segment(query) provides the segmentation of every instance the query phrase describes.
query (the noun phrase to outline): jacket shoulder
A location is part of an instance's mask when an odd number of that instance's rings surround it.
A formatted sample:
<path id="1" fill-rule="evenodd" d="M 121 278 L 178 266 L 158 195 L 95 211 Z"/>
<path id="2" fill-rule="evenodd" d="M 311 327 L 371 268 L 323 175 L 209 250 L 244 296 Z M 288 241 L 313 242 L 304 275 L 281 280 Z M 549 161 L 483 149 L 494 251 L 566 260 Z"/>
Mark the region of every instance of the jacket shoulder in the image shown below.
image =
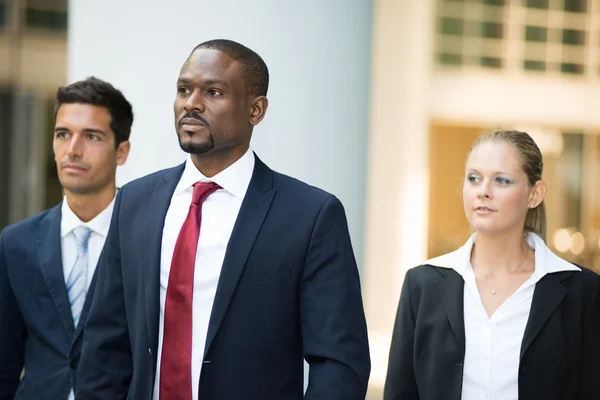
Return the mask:
<path id="1" fill-rule="evenodd" d="M 306 202 L 323 204 L 328 200 L 332 198 L 337 198 L 336 196 L 322 189 L 304 182 L 296 178 L 274 171 L 273 172 L 273 182 L 278 191 L 278 195 L 280 194 L 289 195 Z"/>
<path id="2" fill-rule="evenodd" d="M 2 235 L 5 239 L 16 236 L 24 235 L 29 235 L 32 230 L 35 230 L 39 223 L 46 218 L 54 214 L 60 216 L 59 210 L 60 212 L 61 203 L 49 209 L 40 212 L 21 221 L 12 224 L 5 227 L 2 231 Z"/>
<path id="3" fill-rule="evenodd" d="M 406 274 L 407 279 L 409 279 L 412 285 L 426 286 L 433 285 L 450 275 L 454 275 L 461 276 L 456 271 L 451 268 L 426 263 L 409 269 Z"/>
<path id="4" fill-rule="evenodd" d="M 573 282 L 571 285 L 575 284 L 575 289 L 577 292 L 587 294 L 591 296 L 600 296 L 600 275 L 594 271 L 585 267 L 575 264 L 582 271 L 573 273 Z"/>
<path id="5" fill-rule="evenodd" d="M 120 190 L 121 192 L 130 194 L 135 192 L 144 193 L 149 190 L 153 190 L 157 182 L 173 177 L 179 178 L 183 170 L 183 164 L 177 166 L 160 170 L 155 172 L 133 180 L 123 186 Z"/>

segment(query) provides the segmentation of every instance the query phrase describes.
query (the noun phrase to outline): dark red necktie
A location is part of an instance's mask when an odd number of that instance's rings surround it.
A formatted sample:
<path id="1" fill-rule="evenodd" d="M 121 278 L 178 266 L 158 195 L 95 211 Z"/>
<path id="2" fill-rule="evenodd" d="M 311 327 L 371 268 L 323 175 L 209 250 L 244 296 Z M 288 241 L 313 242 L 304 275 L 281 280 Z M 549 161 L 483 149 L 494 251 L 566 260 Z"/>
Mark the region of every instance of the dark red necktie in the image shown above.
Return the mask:
<path id="1" fill-rule="evenodd" d="M 175 247 L 170 270 L 165 303 L 164 327 L 161 362 L 160 367 L 159 400 L 192 400 L 191 364 L 192 334 L 192 309 L 194 274 L 195 261 L 200 229 L 202 212 L 202 204 L 207 197 L 221 187 L 215 183 L 211 182 L 199 182 L 194 184 L 192 200 L 187 217 L 180 231 Z"/>

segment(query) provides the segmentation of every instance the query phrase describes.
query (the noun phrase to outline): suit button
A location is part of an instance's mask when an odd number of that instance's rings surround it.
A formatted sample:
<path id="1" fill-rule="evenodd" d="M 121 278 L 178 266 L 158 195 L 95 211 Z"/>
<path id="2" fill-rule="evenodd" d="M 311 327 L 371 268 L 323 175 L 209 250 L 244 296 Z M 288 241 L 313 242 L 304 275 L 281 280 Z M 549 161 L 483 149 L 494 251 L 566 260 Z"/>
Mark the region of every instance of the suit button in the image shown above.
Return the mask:
<path id="1" fill-rule="evenodd" d="M 69 364 L 70 368 L 75 369 L 77 368 L 78 364 L 78 360 L 76 359 L 70 359 Z"/>

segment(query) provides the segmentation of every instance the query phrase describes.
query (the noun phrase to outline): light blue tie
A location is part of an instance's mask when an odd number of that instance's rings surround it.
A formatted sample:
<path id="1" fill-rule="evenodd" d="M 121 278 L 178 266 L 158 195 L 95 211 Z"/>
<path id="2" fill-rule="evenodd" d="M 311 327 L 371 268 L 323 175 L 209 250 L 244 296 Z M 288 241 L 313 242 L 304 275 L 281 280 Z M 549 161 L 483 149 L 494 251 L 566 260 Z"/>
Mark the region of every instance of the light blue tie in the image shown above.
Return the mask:
<path id="1" fill-rule="evenodd" d="M 86 296 L 86 287 L 88 260 L 88 244 L 91 233 L 89 228 L 81 226 L 73 230 L 77 248 L 77 256 L 73 267 L 66 281 L 66 284 L 72 312 L 75 327 L 77 328 L 79 320 Z"/>

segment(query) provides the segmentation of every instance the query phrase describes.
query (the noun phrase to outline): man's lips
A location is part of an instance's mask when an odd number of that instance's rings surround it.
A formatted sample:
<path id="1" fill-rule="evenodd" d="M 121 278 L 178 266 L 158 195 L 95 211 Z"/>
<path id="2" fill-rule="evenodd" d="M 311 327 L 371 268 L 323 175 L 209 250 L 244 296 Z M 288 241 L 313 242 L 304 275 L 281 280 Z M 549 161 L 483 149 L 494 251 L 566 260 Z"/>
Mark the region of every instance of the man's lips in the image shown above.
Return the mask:
<path id="1" fill-rule="evenodd" d="M 206 127 L 207 125 L 203 122 L 199 120 L 192 118 L 183 118 L 180 122 L 180 124 L 181 128 L 187 131 L 197 131 Z"/>
<path id="2" fill-rule="evenodd" d="M 71 172 L 86 172 L 87 170 L 88 169 L 83 166 L 78 164 L 71 163 L 67 163 L 62 166 L 62 169 Z"/>

